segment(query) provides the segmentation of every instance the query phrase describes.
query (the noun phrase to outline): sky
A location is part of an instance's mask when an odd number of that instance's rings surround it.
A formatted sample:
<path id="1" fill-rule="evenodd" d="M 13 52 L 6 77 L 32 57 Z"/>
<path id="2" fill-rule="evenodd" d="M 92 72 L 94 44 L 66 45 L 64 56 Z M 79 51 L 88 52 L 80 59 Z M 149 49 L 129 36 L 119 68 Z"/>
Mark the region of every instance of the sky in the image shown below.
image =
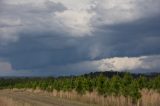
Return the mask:
<path id="1" fill-rule="evenodd" d="M 126 71 L 138 73 L 151 72 L 160 72 L 160 7 L 160 0 L 0 0 L 0 76 L 48 76 L 71 75 L 80 74 L 98 71 L 107 71 L 111 70 L 118 71 Z"/>

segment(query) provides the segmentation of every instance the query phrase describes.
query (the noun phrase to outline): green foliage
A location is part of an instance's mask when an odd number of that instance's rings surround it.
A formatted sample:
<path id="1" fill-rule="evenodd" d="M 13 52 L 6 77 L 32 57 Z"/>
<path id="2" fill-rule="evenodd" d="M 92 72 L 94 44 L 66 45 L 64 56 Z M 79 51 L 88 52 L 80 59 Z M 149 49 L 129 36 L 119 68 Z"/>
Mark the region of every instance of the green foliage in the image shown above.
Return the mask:
<path id="1" fill-rule="evenodd" d="M 138 85 L 140 89 L 143 89 L 143 87 L 147 87 L 148 89 L 148 86 L 146 82 L 148 82 L 146 77 L 142 76 L 140 76 L 138 80 Z"/>
<path id="2" fill-rule="evenodd" d="M 104 75 L 103 77 L 102 73 L 101 75 L 97 77 L 97 89 L 98 93 L 102 95 L 103 94 L 105 94 L 105 89 L 106 91 L 105 87 L 105 83 L 106 79 Z"/>
<path id="3" fill-rule="evenodd" d="M 9 89 L 16 88 L 20 89 L 23 88 L 40 89 L 45 90 L 49 92 L 52 92 L 54 89 L 58 91 L 62 90 L 63 91 L 70 91 L 74 90 L 78 92 L 78 93 L 82 95 L 86 93 L 86 92 L 90 92 L 97 91 L 99 94 L 100 95 L 106 96 L 111 95 L 116 95 L 114 96 L 122 95 L 126 97 L 130 97 L 132 98 L 134 103 L 141 97 L 140 90 L 145 89 L 152 89 L 156 90 L 160 92 L 160 76 L 154 77 L 155 78 L 150 78 L 143 76 L 142 76 L 135 78 L 130 74 L 129 73 L 125 73 L 124 75 L 120 77 L 121 76 L 116 75 L 111 78 L 109 78 L 100 73 L 100 75 L 95 77 L 87 76 L 68 77 L 60 78 L 35 78 L 21 78 L 5 79 L 1 78 L 0 81 L 0 89 L 4 89 L 9 88 Z"/>
<path id="4" fill-rule="evenodd" d="M 84 77 L 78 77 L 75 81 L 75 87 L 76 91 L 80 94 L 84 94 L 85 92 L 85 84 Z"/>
<path id="5" fill-rule="evenodd" d="M 113 76 L 110 83 L 110 91 L 111 91 L 113 95 L 119 95 L 120 93 L 121 82 L 122 82 L 121 78 L 118 76 Z"/>
<path id="6" fill-rule="evenodd" d="M 130 97 L 132 97 L 133 103 L 136 103 L 137 101 L 141 96 L 140 92 L 139 91 L 138 84 L 136 80 L 133 80 L 131 84 L 129 86 L 129 92 L 128 92 Z"/>

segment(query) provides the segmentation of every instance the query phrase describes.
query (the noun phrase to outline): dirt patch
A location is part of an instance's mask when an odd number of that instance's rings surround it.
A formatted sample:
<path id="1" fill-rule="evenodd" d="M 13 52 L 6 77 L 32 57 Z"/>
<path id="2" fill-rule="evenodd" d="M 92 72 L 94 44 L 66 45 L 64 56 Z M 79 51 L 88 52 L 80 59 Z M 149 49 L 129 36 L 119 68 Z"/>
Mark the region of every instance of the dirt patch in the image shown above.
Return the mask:
<path id="1" fill-rule="evenodd" d="M 40 95 L 28 92 L 21 91 L 17 91 L 3 90 L 4 91 L 0 91 L 0 106 L 90 106 L 90 105 L 78 102 L 72 101 L 67 100 L 58 98 L 45 95 Z M 92 106 L 94 106 L 93 104 Z"/>

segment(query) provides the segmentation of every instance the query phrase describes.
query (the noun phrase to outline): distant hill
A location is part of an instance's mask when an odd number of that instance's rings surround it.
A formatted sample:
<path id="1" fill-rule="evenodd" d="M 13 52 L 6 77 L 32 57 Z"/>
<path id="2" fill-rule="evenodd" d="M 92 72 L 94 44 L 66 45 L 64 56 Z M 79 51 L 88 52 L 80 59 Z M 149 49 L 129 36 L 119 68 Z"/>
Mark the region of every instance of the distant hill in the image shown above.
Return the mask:
<path id="1" fill-rule="evenodd" d="M 101 75 L 99 74 L 103 74 L 105 76 L 110 78 L 116 75 L 121 76 L 119 77 L 123 77 L 126 73 L 128 73 L 130 72 L 124 72 L 110 71 L 105 71 L 103 72 L 90 72 L 92 73 L 81 75 L 84 76 L 88 76 L 95 77 Z M 134 78 L 136 78 L 142 76 L 149 77 L 150 78 L 155 77 L 159 75 L 160 75 L 160 73 L 153 72 L 151 73 L 142 73 L 144 74 L 140 73 L 136 74 L 138 73 L 130 73 Z"/>

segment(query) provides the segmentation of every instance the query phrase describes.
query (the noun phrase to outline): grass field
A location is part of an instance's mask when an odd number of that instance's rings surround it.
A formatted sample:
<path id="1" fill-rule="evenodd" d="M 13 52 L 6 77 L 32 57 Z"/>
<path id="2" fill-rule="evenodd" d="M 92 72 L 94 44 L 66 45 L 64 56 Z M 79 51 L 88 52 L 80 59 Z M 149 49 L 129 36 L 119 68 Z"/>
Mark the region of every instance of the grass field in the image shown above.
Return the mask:
<path id="1" fill-rule="evenodd" d="M 0 93 L 0 106 L 98 106 L 96 105 L 90 104 L 90 105 L 80 102 L 75 101 L 71 101 L 64 99 L 51 96 L 47 95 L 49 94 L 44 93 L 40 92 L 42 93 L 35 93 L 27 91 L 20 91 L 22 90 L 17 91 L 5 90 L 1 90 Z"/>
<path id="2" fill-rule="evenodd" d="M 31 90 L 33 89 L 24 90 L 20 89 L 22 90 L 14 89 L 16 90 L 1 90 L 0 93 L 0 106 L 160 106 L 160 94 L 154 91 L 150 91 L 146 90 L 141 91 L 142 95 L 141 99 L 135 104 L 132 103 L 130 98 L 122 97 L 124 96 L 120 96 L 114 97 L 116 96 L 111 96 L 105 97 L 99 96 L 95 93 L 87 93 L 84 95 L 79 95 L 75 93 L 77 92 L 57 92 L 55 91 L 51 93 L 46 92 L 39 90 Z"/>

